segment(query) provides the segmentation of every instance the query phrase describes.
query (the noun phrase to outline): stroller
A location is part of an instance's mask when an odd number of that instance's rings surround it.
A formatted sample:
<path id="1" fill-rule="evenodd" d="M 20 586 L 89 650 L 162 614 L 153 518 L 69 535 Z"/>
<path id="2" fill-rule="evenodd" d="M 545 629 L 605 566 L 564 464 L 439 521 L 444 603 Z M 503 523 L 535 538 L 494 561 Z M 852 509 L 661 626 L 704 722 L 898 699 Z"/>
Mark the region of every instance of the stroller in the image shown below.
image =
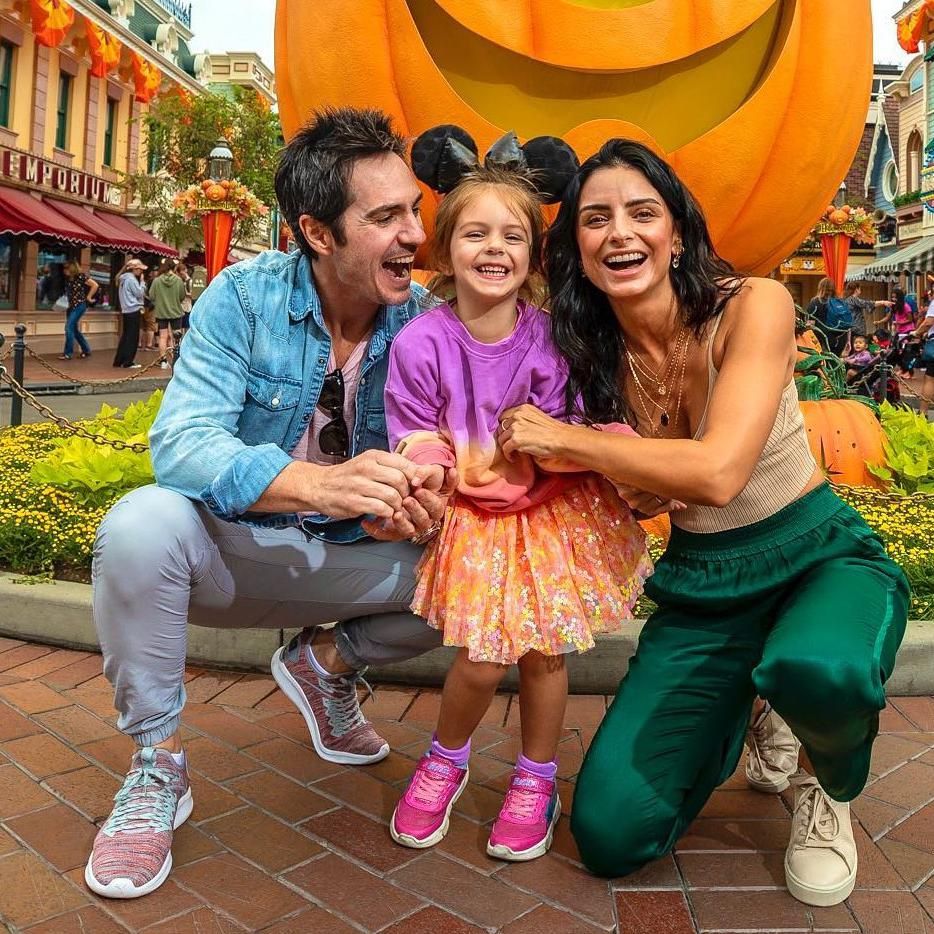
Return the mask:
<path id="1" fill-rule="evenodd" d="M 894 367 L 901 359 L 902 350 L 894 343 L 893 346 L 880 352 L 867 366 L 859 369 L 856 376 L 848 385 L 848 392 L 855 395 L 870 397 L 878 403 L 885 401 L 896 405 L 901 399 L 900 384 L 894 373 Z"/>

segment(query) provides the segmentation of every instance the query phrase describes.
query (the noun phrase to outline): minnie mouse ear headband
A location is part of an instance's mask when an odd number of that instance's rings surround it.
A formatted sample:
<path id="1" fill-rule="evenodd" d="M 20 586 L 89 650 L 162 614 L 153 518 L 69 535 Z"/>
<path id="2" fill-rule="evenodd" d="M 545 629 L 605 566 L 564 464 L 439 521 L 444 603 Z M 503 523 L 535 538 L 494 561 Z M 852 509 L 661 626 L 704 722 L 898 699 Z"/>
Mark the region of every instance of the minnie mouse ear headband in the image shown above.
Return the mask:
<path id="1" fill-rule="evenodd" d="M 566 187 L 579 168 L 579 161 L 573 149 L 565 142 L 557 137 L 545 136 L 536 137 L 520 146 L 515 133 L 509 132 L 494 143 L 484 156 L 483 165 L 488 168 L 498 168 L 514 171 L 527 177 L 545 204 L 551 204 L 560 200 Z M 440 125 L 425 131 L 414 142 L 411 155 L 412 168 L 416 177 L 438 193 L 445 194 L 453 190 L 462 179 L 480 166 L 477 144 L 465 130 L 455 125 Z"/>

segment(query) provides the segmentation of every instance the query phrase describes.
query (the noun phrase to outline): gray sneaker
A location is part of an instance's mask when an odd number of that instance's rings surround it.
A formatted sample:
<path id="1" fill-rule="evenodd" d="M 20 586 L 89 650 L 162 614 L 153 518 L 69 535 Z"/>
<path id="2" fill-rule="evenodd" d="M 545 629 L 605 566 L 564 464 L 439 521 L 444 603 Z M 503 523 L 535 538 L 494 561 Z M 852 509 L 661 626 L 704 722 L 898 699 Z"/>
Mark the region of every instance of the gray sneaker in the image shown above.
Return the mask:
<path id="1" fill-rule="evenodd" d="M 375 763 L 387 757 L 391 748 L 361 713 L 357 695 L 357 685 L 364 682 L 360 673 L 326 677 L 319 675 L 309 662 L 310 642 L 303 633 L 292 639 L 289 644 L 278 649 L 271 659 L 271 671 L 276 683 L 301 712 L 307 724 L 315 750 L 320 757 L 333 763 L 358 765 Z"/>
<path id="2" fill-rule="evenodd" d="M 786 723 L 769 705 L 750 725 L 747 731 L 746 742 L 748 751 L 745 772 L 748 785 L 755 790 L 766 793 L 779 793 L 789 787 L 790 779 L 797 773 L 800 744 Z"/>

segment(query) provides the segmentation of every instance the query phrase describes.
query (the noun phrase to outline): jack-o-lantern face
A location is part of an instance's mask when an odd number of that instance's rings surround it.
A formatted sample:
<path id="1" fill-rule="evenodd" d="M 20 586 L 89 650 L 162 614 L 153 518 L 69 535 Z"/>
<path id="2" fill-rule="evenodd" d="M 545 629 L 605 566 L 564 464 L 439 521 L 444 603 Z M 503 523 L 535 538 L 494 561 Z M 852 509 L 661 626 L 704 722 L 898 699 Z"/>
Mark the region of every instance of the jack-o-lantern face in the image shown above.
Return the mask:
<path id="1" fill-rule="evenodd" d="M 871 73 L 870 0 L 848 0 L 844 15 L 837 0 L 277 0 L 276 59 L 280 109 L 286 134 L 291 135 L 314 109 L 327 105 L 373 106 L 393 115 L 401 131 L 413 135 L 440 123 L 460 123 L 484 148 L 510 128 L 524 138 L 542 134 L 561 135 L 585 158 L 610 136 L 626 136 L 647 142 L 671 162 L 705 208 L 715 242 L 722 253 L 744 271 L 766 272 L 792 252 L 835 192 L 849 165 L 865 124 Z"/>

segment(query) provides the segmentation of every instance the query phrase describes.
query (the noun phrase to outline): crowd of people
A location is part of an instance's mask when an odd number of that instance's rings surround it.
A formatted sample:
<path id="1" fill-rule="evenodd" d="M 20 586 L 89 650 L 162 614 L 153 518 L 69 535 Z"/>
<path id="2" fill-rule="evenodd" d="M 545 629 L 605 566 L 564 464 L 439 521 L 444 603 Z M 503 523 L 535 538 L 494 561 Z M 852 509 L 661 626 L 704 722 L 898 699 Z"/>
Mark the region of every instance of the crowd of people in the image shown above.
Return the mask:
<path id="1" fill-rule="evenodd" d="M 824 278 L 819 283 L 816 297 L 807 306 L 803 326 L 816 329 L 824 349 L 841 357 L 847 368 L 847 381 L 852 384 L 859 384 L 868 372 L 882 362 L 902 376 L 913 377 L 919 369 L 924 375 L 919 392 L 919 412 L 927 414 L 934 398 L 934 284 L 918 296 L 895 287 L 889 299 L 869 300 L 862 297 L 862 288 L 859 282 L 846 283 L 843 296 L 838 296 L 832 279 Z"/>
<path id="2" fill-rule="evenodd" d="M 142 366 L 134 361 L 138 350 L 150 351 L 158 349 L 162 356 L 174 349 L 176 331 L 185 333 L 189 326 L 189 316 L 193 305 L 192 278 L 186 263 L 173 259 L 164 259 L 158 266 L 148 268 L 142 260 L 134 257 L 126 262 L 115 278 L 121 322 L 121 332 L 113 363 L 114 367 L 136 369 Z M 81 269 L 78 263 L 72 261 L 63 264 L 64 288 L 61 300 L 62 310 L 66 312 L 65 345 L 59 360 L 73 360 L 76 343 L 81 358 L 89 358 L 92 352 L 89 342 L 80 329 L 79 322 L 89 307 L 93 305 L 99 289 L 98 283 Z M 161 369 L 168 369 L 171 365 L 168 356 L 160 362 Z"/>

